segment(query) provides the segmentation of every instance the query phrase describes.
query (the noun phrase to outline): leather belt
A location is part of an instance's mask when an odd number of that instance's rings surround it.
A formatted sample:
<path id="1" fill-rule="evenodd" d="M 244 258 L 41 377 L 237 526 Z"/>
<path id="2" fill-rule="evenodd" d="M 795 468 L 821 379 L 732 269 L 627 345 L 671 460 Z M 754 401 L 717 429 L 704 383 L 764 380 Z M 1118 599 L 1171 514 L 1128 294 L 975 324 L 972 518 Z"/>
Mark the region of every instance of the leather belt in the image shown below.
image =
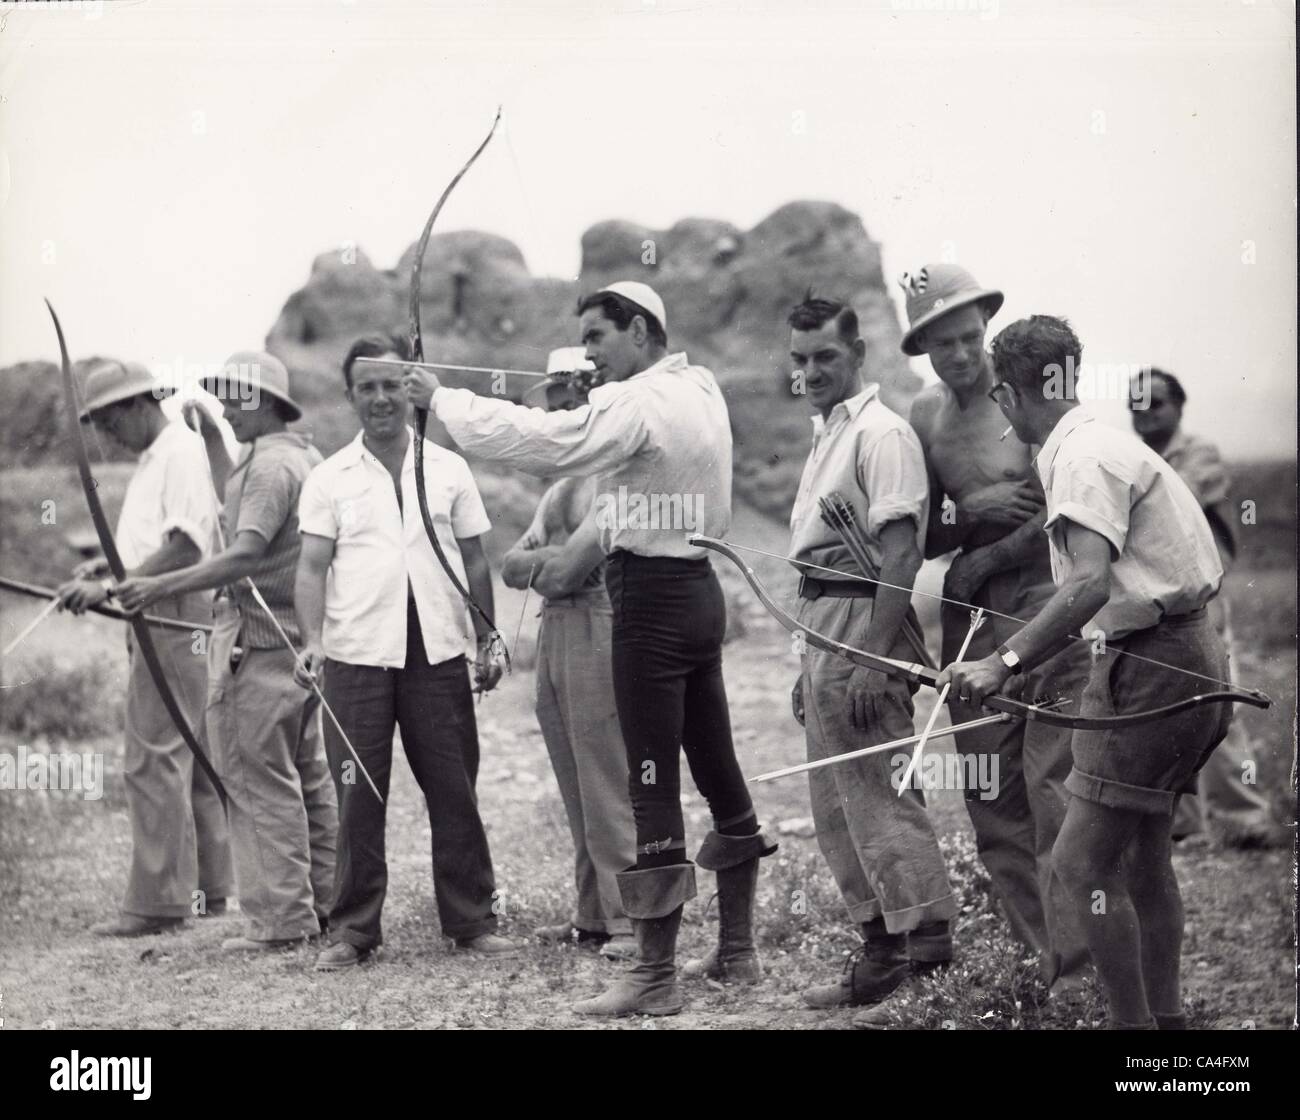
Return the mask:
<path id="1" fill-rule="evenodd" d="M 822 597 L 851 598 L 874 598 L 877 585 L 865 581 L 851 580 L 821 580 L 805 574 L 800 579 L 798 593 L 801 598 L 808 600 L 816 600 Z"/>

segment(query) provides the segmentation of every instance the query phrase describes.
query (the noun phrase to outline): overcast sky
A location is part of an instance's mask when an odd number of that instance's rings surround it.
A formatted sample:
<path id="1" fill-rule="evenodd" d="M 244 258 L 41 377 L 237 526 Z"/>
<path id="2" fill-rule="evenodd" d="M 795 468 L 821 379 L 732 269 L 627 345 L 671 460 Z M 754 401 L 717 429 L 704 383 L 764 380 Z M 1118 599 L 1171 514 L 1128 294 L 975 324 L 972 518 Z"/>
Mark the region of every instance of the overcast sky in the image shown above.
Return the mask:
<path id="1" fill-rule="evenodd" d="M 1034 311 L 1069 315 L 1092 363 L 1158 363 L 1180 373 L 1191 396 L 1186 422 L 1241 458 L 1296 452 L 1294 8 L 1261 0 L 1061 4 L 1009 0 L 903 0 L 849 3 L 640 0 L 446 3 L 346 2 L 140 3 L 8 4 L 0 15 L 0 364 L 57 353 L 40 296 L 54 300 L 75 355 L 106 353 L 159 362 L 214 362 L 261 341 L 319 251 L 352 243 L 385 268 L 415 239 L 429 207 L 504 104 L 506 127 L 443 211 L 439 229 L 485 228 L 517 241 L 535 275 L 575 276 L 582 230 L 608 217 L 664 227 L 686 216 L 723 218 L 747 228 L 790 199 L 831 199 L 857 212 L 883 248 L 889 276 L 947 254 L 1008 295 L 994 328 Z M 1123 423 L 1119 404 L 1097 406 Z"/>

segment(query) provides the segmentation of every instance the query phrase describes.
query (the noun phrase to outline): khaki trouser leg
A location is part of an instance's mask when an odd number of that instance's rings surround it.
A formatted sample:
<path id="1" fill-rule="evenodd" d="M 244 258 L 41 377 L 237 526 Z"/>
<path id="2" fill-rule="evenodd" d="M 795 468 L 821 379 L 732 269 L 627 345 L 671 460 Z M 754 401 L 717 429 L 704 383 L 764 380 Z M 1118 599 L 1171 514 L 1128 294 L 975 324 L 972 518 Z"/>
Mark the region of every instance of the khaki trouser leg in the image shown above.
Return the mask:
<path id="1" fill-rule="evenodd" d="M 574 921 L 579 928 L 612 934 L 629 934 L 632 927 L 623 907 L 616 876 L 635 862 L 635 829 L 628 789 L 627 760 L 614 701 L 610 664 L 612 614 L 606 602 L 596 596 L 546 606 L 539 641 L 537 712 L 565 807 L 575 847 L 575 882 L 579 893 Z"/>
<path id="2" fill-rule="evenodd" d="M 214 791 L 204 778 L 196 812 L 203 822 L 202 836 L 196 831 L 194 757 L 173 723 L 146 666 L 128 638 L 131 655 L 126 704 L 125 781 L 132 836 L 132 860 L 122 907 L 126 913 L 149 917 L 187 917 L 209 898 L 225 898 L 230 886 L 228 842 L 224 814 Z M 190 633 L 157 629 L 150 631 L 165 674 L 192 728 L 199 728 L 206 677 L 204 652 Z M 184 596 L 159 602 L 151 613 L 201 622 L 211 612 L 205 596 Z M 200 864 L 207 878 L 200 885 Z M 201 886 L 205 898 L 195 896 Z"/>
<path id="3" fill-rule="evenodd" d="M 1246 831 L 1269 830 L 1274 824 L 1269 799 L 1258 786 L 1245 780 L 1248 775 L 1254 777 L 1256 768 L 1246 767 L 1250 757 L 1250 743 L 1233 710 L 1234 719 L 1225 738 L 1210 756 L 1198 777 L 1199 797 L 1183 796 L 1175 813 L 1174 836 L 1182 836 L 1201 831 L 1206 817 L 1220 820 L 1234 829 Z M 1230 666 L 1236 659 L 1230 616 L 1224 596 L 1221 592 L 1208 605 L 1208 614 L 1228 649 Z"/>
<path id="4" fill-rule="evenodd" d="M 247 920 L 246 936 L 254 940 L 289 940 L 319 933 L 318 912 L 324 907 L 316 901 L 313 883 L 324 871 L 314 867 L 311 833 L 301 765 L 308 767 L 308 778 L 318 783 L 321 770 L 328 777 L 314 694 L 298 687 L 293 680 L 294 657 L 287 649 L 248 649 L 236 673 L 231 673 L 228 656 L 239 621 L 223 619 L 214 635 L 212 673 L 207 720 L 218 767 L 230 797 L 231 830 L 241 908 Z M 328 802 L 315 804 L 318 832 L 337 827 L 330 783 Z M 318 854 L 332 873 L 332 842 Z"/>
<path id="5" fill-rule="evenodd" d="M 889 933 L 903 933 L 932 922 L 953 919 L 957 910 L 938 843 L 920 793 L 910 790 L 900 798 L 893 783 L 894 754 L 872 756 L 809 772 L 810 794 L 818 841 L 854 922 L 862 923 L 883 916 Z M 854 667 L 842 659 L 813 648 L 805 652 L 803 672 L 807 748 L 810 761 L 911 734 L 912 697 L 902 682 L 891 682 L 898 702 L 883 723 L 864 732 L 853 728 L 847 706 L 847 686 Z M 860 632 L 871 600 L 825 599 L 800 604 L 800 622 L 845 642 Z M 903 659 L 912 657 L 902 640 L 890 653 Z"/>

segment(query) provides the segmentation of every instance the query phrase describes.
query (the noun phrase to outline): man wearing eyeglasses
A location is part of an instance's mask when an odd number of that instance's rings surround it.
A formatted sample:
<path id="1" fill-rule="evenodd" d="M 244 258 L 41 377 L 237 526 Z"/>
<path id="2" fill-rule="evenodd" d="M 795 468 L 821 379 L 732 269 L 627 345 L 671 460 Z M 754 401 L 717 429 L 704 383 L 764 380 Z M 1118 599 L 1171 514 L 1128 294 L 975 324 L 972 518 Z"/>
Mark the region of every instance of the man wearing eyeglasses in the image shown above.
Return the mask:
<path id="1" fill-rule="evenodd" d="M 970 627 L 969 603 L 987 609 L 987 622 L 974 634 L 965 657 L 973 661 L 992 653 L 1018 626 L 1011 618 L 1032 619 L 1054 592 L 1044 524 L 1043 493 L 1034 475 L 1031 449 L 1017 439 L 1005 439 L 1006 421 L 990 394 L 995 378 L 985 343 L 987 323 L 1003 304 L 1002 292 L 981 287 L 970 273 L 955 264 L 933 263 L 902 279 L 910 326 L 900 345 L 908 356 L 927 355 L 940 382 L 923 389 L 913 403 L 910 419 L 922 443 L 930 476 L 931 496 L 925 555 L 932 559 L 957 550 L 945 578 L 942 612 L 942 664 L 951 663 Z M 1044 978 L 1057 991 L 1078 987 L 1088 959 L 1081 933 L 1067 916 L 1059 883 L 1052 883 L 1051 852 L 1068 803 L 1063 783 L 1070 770 L 1069 729 L 1019 721 L 962 733 L 954 742 L 957 752 L 991 756 L 998 796 L 985 801 L 977 789 L 967 790 L 966 803 L 979 850 L 1015 936 L 1039 954 Z M 1080 643 L 1037 666 L 1025 681 L 1032 696 L 1079 696 L 1087 671 L 1086 647 Z M 982 712 L 952 692 L 948 709 L 953 724 L 977 718 Z"/>
<path id="2" fill-rule="evenodd" d="M 1078 403 L 1072 370 L 1079 368 L 1083 347 L 1066 321 L 1038 314 L 1005 328 L 992 343 L 996 401 L 1022 443 L 1041 447 L 1034 461 L 1047 497 L 1047 528 L 1056 591 L 1031 622 L 1008 637 L 993 654 L 946 667 L 936 681 L 975 703 L 1009 685 L 1017 692 L 1023 676 L 1082 631 L 1096 653 L 1078 710 L 1082 716 L 1101 717 L 1178 702 L 1198 694 L 1208 681 L 1228 680 L 1227 653 L 1204 608 L 1220 588 L 1223 571 L 1210 527 L 1195 496 L 1170 465 L 1132 434 L 1098 422 Z M 1226 732 L 1231 708 L 1225 703 L 1207 713 L 1194 708 L 1140 725 L 1074 731 L 1071 737 L 1072 767 L 1065 784 L 1071 799 L 1053 851 L 1053 864 L 1086 937 L 1108 1005 L 1111 1029 L 1186 1029 L 1179 965 L 1185 915 L 1171 861 L 1171 819 L 1178 794 L 1199 771 Z"/>

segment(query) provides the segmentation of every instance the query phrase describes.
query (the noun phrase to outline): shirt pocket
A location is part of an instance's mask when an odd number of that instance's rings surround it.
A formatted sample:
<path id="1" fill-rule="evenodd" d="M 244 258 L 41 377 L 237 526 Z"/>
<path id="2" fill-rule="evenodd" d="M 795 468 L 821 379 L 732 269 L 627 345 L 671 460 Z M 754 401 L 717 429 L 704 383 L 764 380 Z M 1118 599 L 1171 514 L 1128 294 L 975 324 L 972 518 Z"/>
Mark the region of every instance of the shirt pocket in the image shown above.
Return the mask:
<path id="1" fill-rule="evenodd" d="M 373 496 L 368 488 L 357 488 L 340 491 L 334 498 L 334 507 L 338 528 L 338 539 L 341 541 L 353 539 L 364 534 L 374 522 L 374 505 Z"/>

